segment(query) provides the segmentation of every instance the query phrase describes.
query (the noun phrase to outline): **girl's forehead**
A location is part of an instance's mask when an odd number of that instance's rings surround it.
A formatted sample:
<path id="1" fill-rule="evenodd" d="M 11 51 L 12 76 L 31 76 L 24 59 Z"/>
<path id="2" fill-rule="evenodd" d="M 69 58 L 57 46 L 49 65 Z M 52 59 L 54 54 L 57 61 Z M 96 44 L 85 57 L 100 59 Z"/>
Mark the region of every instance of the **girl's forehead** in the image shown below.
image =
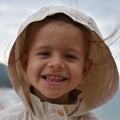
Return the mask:
<path id="1" fill-rule="evenodd" d="M 36 32 L 34 30 L 34 38 L 42 39 L 44 38 L 48 40 L 52 39 L 51 40 L 53 39 L 51 38 L 56 39 L 60 39 L 58 40 L 64 39 L 64 42 L 68 40 L 66 39 L 69 39 L 69 41 L 73 39 L 75 39 L 73 40 L 74 42 L 76 38 L 77 39 L 80 39 L 78 38 L 84 39 L 82 38 L 83 36 L 81 30 L 80 30 L 72 25 L 70 24 L 65 23 L 59 24 L 54 23 L 50 23 L 48 24 L 47 24 L 41 28 L 38 28 Z"/>
<path id="2" fill-rule="evenodd" d="M 54 36 L 59 37 L 66 37 L 65 39 L 69 38 L 67 37 L 71 37 L 75 36 L 73 37 L 78 37 L 82 36 L 82 31 L 74 26 L 74 25 L 68 23 L 62 22 L 58 22 L 58 21 L 56 22 L 49 23 L 42 25 L 44 26 L 37 26 L 36 24 L 32 26 L 27 35 L 27 37 L 34 39 L 35 38 L 38 36 L 39 37 L 44 37 L 42 36 L 47 37 L 51 36 L 49 37 L 56 37 Z"/>
<path id="3" fill-rule="evenodd" d="M 32 44 L 32 48 L 34 47 L 38 47 L 42 46 L 46 47 L 50 46 L 52 47 L 63 48 L 67 47 L 72 48 L 76 47 L 77 48 L 81 45 L 83 45 L 83 39 L 84 39 L 81 31 L 77 28 L 72 25 L 68 24 L 64 23 L 66 24 L 58 24 L 54 23 L 51 23 L 47 24 L 41 28 L 39 29 L 38 30 L 34 35 L 33 39 L 31 40 L 33 41 Z"/>

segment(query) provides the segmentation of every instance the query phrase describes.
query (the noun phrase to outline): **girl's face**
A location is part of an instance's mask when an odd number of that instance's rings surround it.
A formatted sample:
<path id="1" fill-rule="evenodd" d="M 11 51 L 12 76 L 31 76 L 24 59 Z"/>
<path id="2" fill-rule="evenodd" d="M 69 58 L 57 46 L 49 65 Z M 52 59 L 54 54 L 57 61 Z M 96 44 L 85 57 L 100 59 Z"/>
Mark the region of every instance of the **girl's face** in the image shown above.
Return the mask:
<path id="1" fill-rule="evenodd" d="M 37 31 L 34 37 L 31 47 L 29 51 L 27 67 L 27 74 L 30 81 L 32 85 L 35 89 L 34 94 L 41 98 L 43 101 L 45 100 L 50 102 L 51 101 L 55 103 L 68 103 L 69 99 L 69 92 L 76 88 L 82 78 L 89 69 L 90 67 L 89 62 L 84 60 L 84 39 L 81 31 L 77 28 L 70 24 L 62 22 L 53 22 L 45 25 Z"/>

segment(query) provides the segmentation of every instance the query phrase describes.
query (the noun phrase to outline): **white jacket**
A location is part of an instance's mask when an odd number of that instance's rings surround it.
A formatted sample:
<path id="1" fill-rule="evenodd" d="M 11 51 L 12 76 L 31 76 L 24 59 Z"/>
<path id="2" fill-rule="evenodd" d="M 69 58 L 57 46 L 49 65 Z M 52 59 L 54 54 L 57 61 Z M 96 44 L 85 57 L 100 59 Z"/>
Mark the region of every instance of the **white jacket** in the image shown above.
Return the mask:
<path id="1" fill-rule="evenodd" d="M 1 112 L 0 113 L 0 120 L 103 120 L 101 119 L 91 112 L 84 112 L 82 111 L 84 107 L 84 106 L 81 101 L 80 98 L 76 101 L 78 101 L 78 103 L 77 103 L 73 105 L 61 105 L 53 104 L 46 102 L 41 102 L 39 98 L 38 98 L 32 94 L 30 94 L 31 102 L 32 102 L 33 110 L 32 108 L 30 112 L 29 109 L 27 109 L 26 105 L 25 105 L 22 103 L 17 104 L 4 110 Z"/>

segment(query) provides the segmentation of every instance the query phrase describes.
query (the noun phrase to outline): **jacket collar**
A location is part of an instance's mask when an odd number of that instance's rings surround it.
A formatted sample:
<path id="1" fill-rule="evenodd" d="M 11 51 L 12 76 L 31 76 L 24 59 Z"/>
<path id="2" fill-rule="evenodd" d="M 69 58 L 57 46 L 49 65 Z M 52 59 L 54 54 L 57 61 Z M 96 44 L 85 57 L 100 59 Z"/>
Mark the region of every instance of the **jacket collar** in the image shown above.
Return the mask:
<path id="1" fill-rule="evenodd" d="M 86 113 L 87 112 L 89 111 L 86 111 L 86 107 L 84 103 L 84 99 L 83 101 L 82 97 L 83 99 L 82 94 L 80 94 L 74 104 L 54 104 L 47 102 L 43 102 L 36 96 L 31 93 L 30 92 L 30 97 L 32 105 L 34 115 L 38 118 L 41 117 L 39 118 L 43 118 L 47 117 L 45 116 L 46 114 L 45 114 L 47 111 L 47 114 L 52 113 L 56 112 L 57 114 L 58 110 L 60 110 L 64 112 L 64 114 L 65 114 L 70 117 L 77 117 L 82 115 Z"/>

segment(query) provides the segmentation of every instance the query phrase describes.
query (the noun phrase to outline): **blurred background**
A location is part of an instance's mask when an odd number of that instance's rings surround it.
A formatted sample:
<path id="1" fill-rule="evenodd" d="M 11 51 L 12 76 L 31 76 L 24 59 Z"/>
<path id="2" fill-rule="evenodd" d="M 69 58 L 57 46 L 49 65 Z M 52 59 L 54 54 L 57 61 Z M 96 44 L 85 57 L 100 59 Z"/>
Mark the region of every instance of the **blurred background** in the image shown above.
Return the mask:
<path id="1" fill-rule="evenodd" d="M 19 97 L 16 94 L 11 85 L 8 73 L 7 64 L 7 63 L 9 52 L 14 41 L 17 35 L 18 30 L 20 26 L 29 15 L 30 15 L 40 8 L 44 6 L 57 5 L 62 5 L 71 7 L 79 10 L 92 17 L 96 22 L 104 38 L 108 36 L 114 29 L 117 19 L 120 23 L 120 1 L 118 0 L 110 0 L 112 1 L 106 0 L 99 0 L 101 1 L 95 0 L 46 0 L 0 0 L 0 110 L 1 110 L 20 101 Z M 119 90 L 114 98 L 109 102 L 103 106 L 94 110 L 94 112 L 95 112 L 103 118 L 103 120 L 119 120 L 120 118 L 120 113 L 119 115 L 120 107 L 120 90 Z M 108 43 L 112 52 L 118 67 L 118 68 L 120 72 L 120 39 L 118 39 L 118 36 L 120 36 L 120 35 L 116 35 L 116 37 L 112 38 L 117 40 L 110 43 Z M 114 42 L 114 46 L 112 43 Z"/>

